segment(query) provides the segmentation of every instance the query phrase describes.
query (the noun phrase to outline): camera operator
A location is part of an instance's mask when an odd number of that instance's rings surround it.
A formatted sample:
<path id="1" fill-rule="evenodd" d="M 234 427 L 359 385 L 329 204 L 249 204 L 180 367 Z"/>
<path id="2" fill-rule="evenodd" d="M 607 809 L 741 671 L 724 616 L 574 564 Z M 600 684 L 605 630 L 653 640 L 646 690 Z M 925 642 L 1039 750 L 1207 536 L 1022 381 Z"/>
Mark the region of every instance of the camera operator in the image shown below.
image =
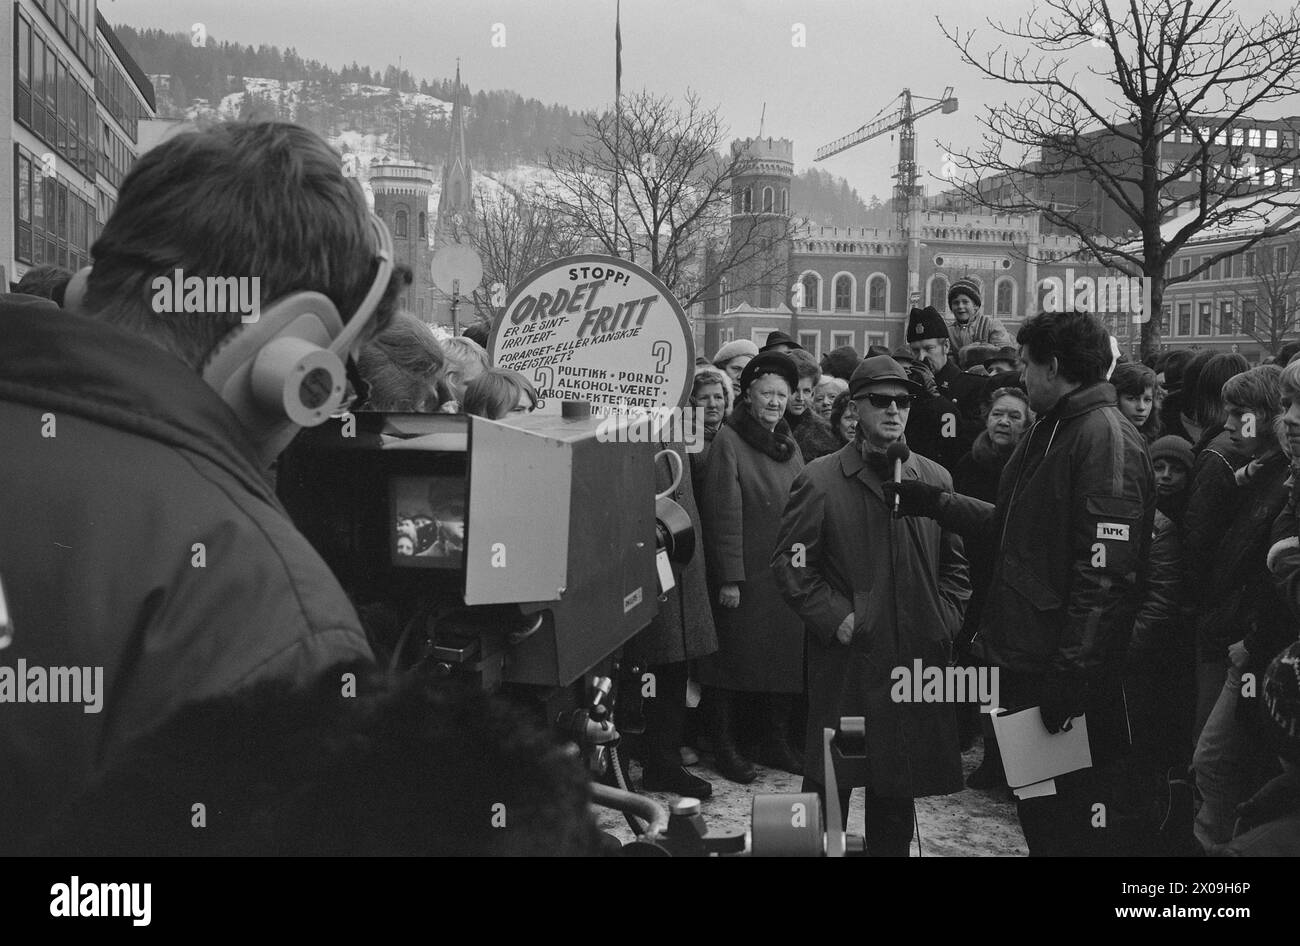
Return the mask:
<path id="1" fill-rule="evenodd" d="M 266 468 L 297 430 L 287 407 L 274 414 L 231 384 L 273 340 L 304 336 L 337 349 L 332 370 L 386 324 L 409 269 L 393 268 L 385 232 L 368 215 L 362 193 L 343 174 L 339 157 L 316 134 L 292 124 L 224 124 L 170 139 L 139 158 L 123 183 L 116 209 L 93 248 L 94 268 L 68 286 L 66 311 L 2 304 L 7 343 L 0 347 L 0 428 L 8 450 L 0 472 L 0 569 L 15 628 L 6 663 L 29 668 L 25 698 L 0 710 L 1 845 L 8 854 L 26 849 L 56 807 L 75 794 L 131 740 L 165 723 L 184 703 L 226 695 L 270 678 L 304 685 L 333 664 L 372 657 L 355 612 L 329 570 L 289 520 L 265 479 Z M 198 311 L 162 311 L 157 285 L 191 277 L 251 284 L 261 301 L 251 318 L 227 305 Z M 39 668 L 99 668 L 101 705 L 57 705 L 30 684 Z M 298 294 L 321 292 L 337 310 L 339 319 L 318 318 L 323 301 Z"/>

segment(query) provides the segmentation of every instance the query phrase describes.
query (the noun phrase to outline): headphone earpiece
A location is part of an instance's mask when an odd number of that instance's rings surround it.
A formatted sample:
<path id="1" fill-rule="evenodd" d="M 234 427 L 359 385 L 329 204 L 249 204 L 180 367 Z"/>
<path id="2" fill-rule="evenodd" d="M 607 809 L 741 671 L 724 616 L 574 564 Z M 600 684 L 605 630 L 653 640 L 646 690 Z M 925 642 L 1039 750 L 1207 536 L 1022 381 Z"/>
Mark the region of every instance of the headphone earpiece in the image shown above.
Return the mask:
<path id="1" fill-rule="evenodd" d="M 299 292 L 278 301 L 260 314 L 258 321 L 234 328 L 210 357 L 202 372 L 204 378 L 250 428 L 288 421 L 299 426 L 317 426 L 338 409 L 346 393 L 346 372 L 342 357 L 330 349 L 343 330 L 343 323 L 331 299 L 318 292 Z"/>

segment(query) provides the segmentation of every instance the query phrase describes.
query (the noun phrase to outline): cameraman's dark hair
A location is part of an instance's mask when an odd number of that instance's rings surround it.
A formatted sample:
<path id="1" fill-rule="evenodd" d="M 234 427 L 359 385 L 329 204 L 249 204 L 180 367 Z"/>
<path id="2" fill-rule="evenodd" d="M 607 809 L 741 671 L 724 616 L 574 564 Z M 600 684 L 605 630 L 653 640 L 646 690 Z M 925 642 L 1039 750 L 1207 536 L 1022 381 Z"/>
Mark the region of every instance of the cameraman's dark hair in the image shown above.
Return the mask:
<path id="1" fill-rule="evenodd" d="M 1294 341 L 1284 344 L 1280 349 L 1275 363 L 1281 367 L 1286 367 L 1290 362 L 1300 351 L 1300 342 Z"/>
<path id="2" fill-rule="evenodd" d="M 55 265 L 42 265 L 34 268 L 25 273 L 13 288 L 14 292 L 47 298 L 62 307 L 66 288 L 73 275 L 71 271 Z"/>
<path id="3" fill-rule="evenodd" d="M 462 336 L 470 339 L 478 344 L 485 349 L 487 348 L 490 334 L 490 328 L 486 322 L 480 321 L 468 327 L 462 332 Z"/>
<path id="4" fill-rule="evenodd" d="M 440 403 L 437 391 L 437 383 L 445 361 L 441 347 L 427 325 L 408 313 L 398 313 L 388 327 L 363 348 L 357 360 L 358 369 L 370 388 L 364 409 L 375 411 L 436 412 Z"/>
<path id="5" fill-rule="evenodd" d="M 204 856 L 485 855 L 567 856 L 597 853 L 599 837 L 590 808 L 590 784 L 582 766 L 541 723 L 513 704 L 456 681 L 441 682 L 412 675 L 397 681 L 356 666 L 342 665 L 304 691 L 275 680 L 237 694 L 191 703 L 156 731 L 124 749 L 110 769 L 82 799 L 64 809 L 44 847 L 45 853 L 81 856 Z M 189 814 L 196 801 L 206 806 L 206 828 L 192 828 Z M 354 674 L 354 697 L 345 694 L 344 672 Z"/>
<path id="6" fill-rule="evenodd" d="M 1250 366 L 1244 356 L 1236 353 L 1217 353 L 1208 358 L 1197 374 L 1190 401 L 1186 405 L 1186 411 L 1195 423 L 1205 429 L 1224 422 L 1226 415 L 1226 409 L 1222 396 L 1223 385 L 1232 377 L 1248 370 Z"/>
<path id="7" fill-rule="evenodd" d="M 1109 336 L 1101 321 L 1090 313 L 1073 311 L 1069 312 L 1043 312 L 1027 320 L 1017 332 L 1017 342 L 1034 362 L 1039 364 L 1048 363 L 1054 356 L 1058 361 L 1059 372 L 1065 380 L 1085 385 L 1103 380 L 1112 360 Z"/>
<path id="8" fill-rule="evenodd" d="M 1176 349 L 1164 353 L 1156 369 L 1158 373 L 1165 373 L 1165 386 L 1167 390 L 1172 391 L 1181 387 L 1184 381 L 1184 372 L 1194 353 L 1189 349 Z"/>
<path id="9" fill-rule="evenodd" d="M 345 321 L 355 313 L 377 271 L 376 248 L 363 192 L 343 174 L 340 157 L 314 131 L 284 122 L 224 123 L 171 138 L 140 156 L 123 182 L 116 207 L 91 251 L 95 261 L 84 302 L 89 313 L 144 337 L 176 355 L 198 372 L 220 339 L 240 324 L 240 314 L 157 313 L 152 306 L 154 279 L 182 269 L 185 277 L 259 277 L 263 306 L 297 291 L 319 291 L 331 299 Z M 409 267 L 398 264 L 374 321 L 381 330 L 390 316 L 398 291 L 412 279 Z"/>

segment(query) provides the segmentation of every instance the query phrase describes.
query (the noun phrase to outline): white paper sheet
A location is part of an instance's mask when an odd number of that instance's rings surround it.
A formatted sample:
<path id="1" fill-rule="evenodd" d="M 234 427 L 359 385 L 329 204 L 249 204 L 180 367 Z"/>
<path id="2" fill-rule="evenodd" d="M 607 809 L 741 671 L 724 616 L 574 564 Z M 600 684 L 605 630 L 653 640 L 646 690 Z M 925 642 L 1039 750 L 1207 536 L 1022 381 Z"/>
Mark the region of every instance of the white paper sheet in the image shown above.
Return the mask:
<path id="1" fill-rule="evenodd" d="M 1026 787 L 1072 772 L 1091 767 L 1092 763 L 1085 716 L 1073 718 L 1070 731 L 1049 734 L 1043 724 L 1038 706 L 1010 714 L 1000 710 L 992 713 L 992 722 L 1009 784 L 1014 789 Z"/>

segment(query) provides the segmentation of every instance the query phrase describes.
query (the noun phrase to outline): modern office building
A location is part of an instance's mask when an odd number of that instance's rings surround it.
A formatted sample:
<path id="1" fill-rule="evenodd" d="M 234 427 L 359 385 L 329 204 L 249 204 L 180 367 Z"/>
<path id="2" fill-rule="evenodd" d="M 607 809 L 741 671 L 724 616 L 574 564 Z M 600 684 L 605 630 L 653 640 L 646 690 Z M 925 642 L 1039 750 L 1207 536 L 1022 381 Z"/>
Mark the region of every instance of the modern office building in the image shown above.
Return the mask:
<path id="1" fill-rule="evenodd" d="M 0 49 L 13 50 L 12 65 L 0 70 L 0 99 L 10 106 L 4 120 L 0 120 L 0 264 L 8 280 L 15 281 L 32 266 L 50 263 L 74 270 L 90 262 L 90 248 L 115 204 L 119 185 L 139 151 L 139 123 L 156 115 L 154 90 L 140 67 L 130 56 L 92 0 L 15 0 L 0 17 Z"/>

